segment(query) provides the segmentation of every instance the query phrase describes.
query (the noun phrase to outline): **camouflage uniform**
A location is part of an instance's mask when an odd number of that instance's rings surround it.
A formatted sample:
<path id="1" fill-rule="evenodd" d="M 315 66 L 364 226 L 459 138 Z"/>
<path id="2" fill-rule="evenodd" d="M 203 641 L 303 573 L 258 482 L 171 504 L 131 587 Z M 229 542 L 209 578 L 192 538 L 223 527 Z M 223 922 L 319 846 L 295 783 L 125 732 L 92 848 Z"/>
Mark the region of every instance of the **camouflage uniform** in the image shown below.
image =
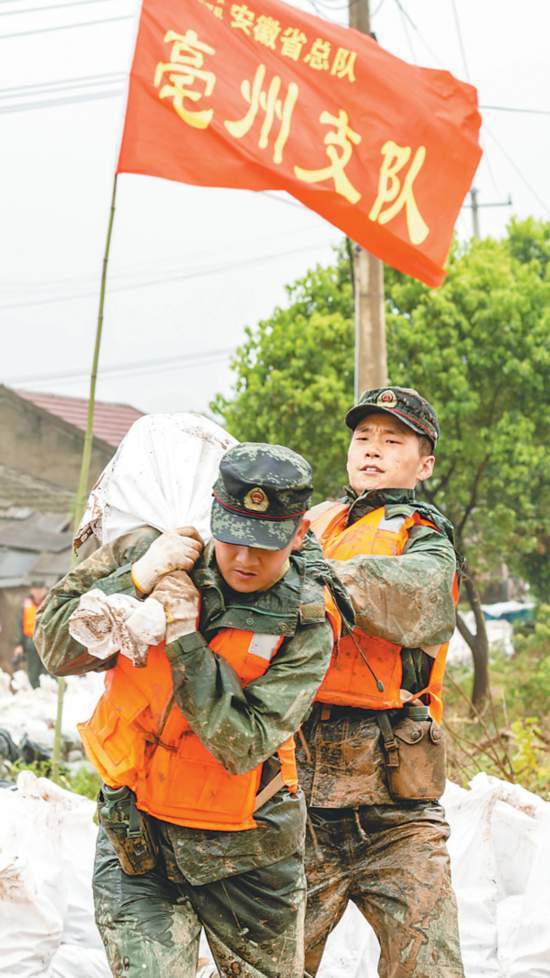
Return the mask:
<path id="1" fill-rule="evenodd" d="M 193 829 L 152 819 L 161 853 L 156 867 L 142 876 L 125 875 L 107 837 L 100 831 L 94 875 L 94 891 L 97 921 L 115 978 L 186 978 L 195 974 L 200 926 L 204 926 L 221 974 L 262 978 L 298 978 L 303 972 L 303 918 L 306 898 L 303 865 L 305 804 L 302 792 L 292 795 L 283 788 L 255 813 L 258 829 L 232 832 Z M 310 543 L 303 553 L 291 554 L 288 570 L 270 590 L 249 595 L 230 590 L 218 571 L 212 544 L 206 548 L 191 574 L 201 594 L 200 630 L 183 636 L 166 648 L 172 670 L 174 699 L 213 756 L 234 774 L 246 771 L 263 761 L 262 787 L 278 772 L 275 749 L 300 726 L 328 666 L 333 636 L 325 617 L 320 550 Z M 133 593 L 130 565 L 146 551 L 156 532 L 148 530 L 130 534 L 99 550 L 69 573 L 52 591 L 37 626 L 37 645 L 48 668 L 57 675 L 96 669 L 98 664 L 68 633 L 67 623 L 81 595 L 94 586 L 108 593 Z M 243 486 L 243 470 L 260 458 L 270 459 L 248 446 L 239 446 L 224 457 L 238 462 L 235 472 L 226 464 L 224 481 L 216 483 L 213 528 L 217 537 L 237 539 L 248 501 L 257 508 L 251 532 L 273 549 L 281 549 L 292 537 L 309 497 L 309 465 L 300 492 L 286 494 L 282 469 L 287 450 L 280 449 L 265 470 L 257 470 Z M 243 689 L 230 664 L 212 653 L 207 643 L 224 626 L 286 637 L 266 674 Z M 301 473 L 287 469 L 286 479 L 296 486 Z"/>
<path id="2" fill-rule="evenodd" d="M 306 855 L 308 894 L 305 931 L 307 975 L 316 975 L 328 935 L 344 913 L 348 900 L 352 900 L 374 928 L 381 946 L 380 978 L 463 978 L 455 903 L 446 844 L 449 831 L 442 807 L 436 802 L 395 801 L 390 795 L 385 778 L 384 755 L 376 711 L 316 704 L 303 729 L 308 749 L 299 749 L 300 782 L 306 795 L 309 811 Z M 438 527 L 414 526 L 402 556 L 359 556 L 343 561 L 328 561 L 352 596 L 358 626 L 369 635 L 379 636 L 402 646 L 403 677 L 402 687 L 414 693 L 425 687 L 432 661 L 422 649 L 448 642 L 455 626 L 455 611 L 450 592 L 456 567 L 451 526 L 435 508 L 416 501 L 413 489 L 369 490 L 359 497 L 348 489 L 348 526 L 372 510 L 384 506 L 386 518 L 411 514 L 416 509 Z M 422 435 L 425 418 L 415 398 L 404 398 L 399 388 L 396 407 L 419 419 L 421 427 L 409 426 Z M 385 711 L 393 721 L 402 711 Z M 371 400 L 375 405 L 381 391 L 373 391 Z"/>

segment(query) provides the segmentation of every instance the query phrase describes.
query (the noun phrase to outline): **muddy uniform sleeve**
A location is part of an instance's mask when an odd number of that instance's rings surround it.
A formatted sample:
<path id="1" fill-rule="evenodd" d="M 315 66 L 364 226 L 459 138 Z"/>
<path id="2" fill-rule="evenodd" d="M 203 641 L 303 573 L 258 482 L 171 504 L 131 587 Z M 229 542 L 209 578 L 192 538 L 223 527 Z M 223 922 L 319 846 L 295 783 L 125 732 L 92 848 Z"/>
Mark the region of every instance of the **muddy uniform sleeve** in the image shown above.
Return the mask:
<path id="1" fill-rule="evenodd" d="M 455 627 L 455 610 L 452 598 L 452 587 L 456 566 L 456 558 L 453 546 L 445 536 L 427 526 L 413 527 L 405 552 L 399 556 L 357 556 L 346 561 L 327 560 L 346 587 L 353 602 L 358 626 L 368 634 L 378 636 L 404 647 L 430 649 L 449 640 Z"/>
<path id="2" fill-rule="evenodd" d="M 175 699 L 196 734 L 219 762 L 230 772 L 238 774 L 251 769 L 271 756 L 279 746 L 300 727 L 329 665 L 332 643 L 332 630 L 327 621 L 299 629 L 295 636 L 284 642 L 266 673 L 243 689 L 235 672 L 223 659 L 211 651 L 202 635 L 197 631 L 166 647 L 172 666 Z"/>
<path id="3" fill-rule="evenodd" d="M 130 575 L 130 564 L 143 554 L 158 533 L 152 530 L 145 529 L 126 534 L 110 544 L 103 546 L 75 567 L 50 591 L 46 602 L 38 613 L 34 638 L 38 652 L 48 672 L 56 676 L 79 675 L 89 671 L 102 670 L 109 667 L 114 660 L 102 661 L 90 655 L 84 647 L 70 636 L 68 629 L 69 618 L 78 605 L 81 596 L 93 588 L 98 588 L 106 593 L 121 593 L 136 594 Z"/>

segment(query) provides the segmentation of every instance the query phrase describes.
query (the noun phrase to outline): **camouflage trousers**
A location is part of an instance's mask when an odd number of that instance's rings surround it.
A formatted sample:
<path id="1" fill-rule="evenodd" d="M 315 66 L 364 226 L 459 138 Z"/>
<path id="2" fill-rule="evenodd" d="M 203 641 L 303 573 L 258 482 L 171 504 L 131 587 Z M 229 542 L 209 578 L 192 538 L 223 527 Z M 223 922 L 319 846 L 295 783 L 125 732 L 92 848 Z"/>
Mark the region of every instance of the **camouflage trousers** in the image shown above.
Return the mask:
<path id="1" fill-rule="evenodd" d="M 459 943 L 456 903 L 451 884 L 449 859 L 446 846 L 449 831 L 442 807 L 435 803 L 404 802 L 399 804 L 363 806 L 357 809 L 310 809 L 306 865 L 308 892 L 305 930 L 306 974 L 314 976 L 317 972 L 328 936 L 344 913 L 348 900 L 352 900 L 374 929 L 381 947 L 379 978 L 464 978 Z"/>
<path id="2" fill-rule="evenodd" d="M 169 880 L 160 868 L 141 876 L 130 876 L 124 873 L 104 831 L 99 829 L 93 884 L 96 919 L 114 978 L 196 978 L 200 930 L 203 926 L 221 978 L 303 978 L 303 922 L 305 906 L 305 882 L 301 852 L 274 864 L 199 886 Z"/>
<path id="3" fill-rule="evenodd" d="M 40 675 L 46 674 L 46 670 L 39 657 L 33 642 L 27 639 L 24 644 L 24 649 L 26 665 L 26 669 L 30 683 L 33 689 L 40 687 Z"/>

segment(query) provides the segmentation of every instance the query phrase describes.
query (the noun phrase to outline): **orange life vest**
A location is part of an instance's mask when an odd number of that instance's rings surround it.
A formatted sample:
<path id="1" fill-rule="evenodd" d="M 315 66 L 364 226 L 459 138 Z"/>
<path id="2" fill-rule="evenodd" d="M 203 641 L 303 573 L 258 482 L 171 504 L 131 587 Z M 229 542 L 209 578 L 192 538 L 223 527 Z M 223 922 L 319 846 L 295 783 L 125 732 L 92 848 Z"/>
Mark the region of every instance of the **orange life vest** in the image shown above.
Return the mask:
<path id="1" fill-rule="evenodd" d="M 30 597 L 23 602 L 22 611 L 22 631 L 24 636 L 28 638 L 32 638 L 34 633 L 37 610 L 37 606 Z"/>
<path id="2" fill-rule="evenodd" d="M 402 707 L 406 701 L 424 696 L 428 696 L 431 716 L 439 722 L 442 716 L 442 687 L 448 643 L 436 649 L 427 687 L 413 695 L 402 688 L 402 670 L 401 647 L 384 639 L 368 635 L 356 626 L 351 635 L 345 636 L 335 643 L 330 667 L 317 695 L 317 700 L 324 703 L 368 709 L 389 709 Z M 349 526 L 346 522 L 349 506 L 344 503 L 334 503 L 312 518 L 311 525 L 321 545 L 325 559 L 347 560 L 360 555 L 377 555 L 390 556 L 403 554 L 411 528 L 416 525 L 435 526 L 415 512 L 410 515 L 386 518 L 384 506 L 375 509 Z M 458 601 L 458 588 L 456 578 L 452 595 Z"/>
<path id="3" fill-rule="evenodd" d="M 147 666 L 136 669 L 127 658 L 119 655 L 116 666 L 106 674 L 105 690 L 90 720 L 78 727 L 89 758 L 105 782 L 112 787 L 128 786 L 135 792 L 139 809 L 165 821 L 194 828 L 236 831 L 257 827 L 252 814 L 261 777 L 262 764 L 243 774 L 230 774 L 211 754 L 191 728 L 183 713 L 174 702 L 171 668 L 162 643 L 149 649 Z M 209 643 L 211 650 L 226 660 L 236 672 L 243 687 L 264 674 L 284 640 L 284 636 L 266 635 L 240 629 L 221 629 Z M 297 790 L 297 773 L 294 752 L 294 738 L 290 737 L 277 751 L 284 783 L 292 794 Z M 327 616 L 332 623 L 338 616 L 326 591 Z"/>

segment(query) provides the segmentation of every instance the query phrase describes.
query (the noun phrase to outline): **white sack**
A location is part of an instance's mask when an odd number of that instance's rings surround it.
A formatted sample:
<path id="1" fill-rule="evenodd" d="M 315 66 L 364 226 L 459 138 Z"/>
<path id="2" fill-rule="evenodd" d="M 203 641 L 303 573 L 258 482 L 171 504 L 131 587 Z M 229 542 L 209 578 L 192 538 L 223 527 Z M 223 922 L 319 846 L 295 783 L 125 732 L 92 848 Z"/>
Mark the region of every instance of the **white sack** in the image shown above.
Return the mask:
<path id="1" fill-rule="evenodd" d="M 211 489 L 217 477 L 220 460 L 228 449 L 236 444 L 236 440 L 219 426 L 205 417 L 189 413 L 147 415 L 135 422 L 122 441 L 114 457 L 104 470 L 90 495 L 87 508 L 76 536 L 76 543 L 82 543 L 92 532 L 101 544 L 109 543 L 121 535 L 144 525 L 152 526 L 162 532 L 188 525 L 194 525 L 206 541 L 210 536 Z"/>
<path id="2" fill-rule="evenodd" d="M 23 800 L 19 792 L 0 789 L 0 977 L 5 978 L 36 978 L 46 971 L 61 938 L 66 901 L 65 886 L 60 865 L 55 856 L 59 827 L 49 806 L 38 805 L 34 799 Z"/>
<path id="3" fill-rule="evenodd" d="M 501 964 L 503 978 L 549 978 L 550 974 L 550 804 L 546 812 L 537 814 L 534 838 L 535 851 L 525 892 L 508 898 L 499 905 L 499 960 Z"/>
<path id="4" fill-rule="evenodd" d="M 47 978 L 111 978 L 112 974 L 107 962 L 104 950 L 97 950 L 82 946 L 77 946 L 69 944 L 61 944 L 55 954 L 51 963 L 50 969 L 47 974 Z"/>
<path id="5" fill-rule="evenodd" d="M 378 972 L 377 967 L 380 949 L 375 933 L 354 904 L 350 902 L 341 920 L 329 936 L 320 967 L 317 973 L 318 978 L 377 978 Z"/>
<path id="6" fill-rule="evenodd" d="M 5 699 L 3 693 L 0 708 L 0 727 L 7 729 L 16 743 L 20 743 L 25 734 L 43 748 L 51 749 L 53 745 L 57 700 L 57 682 L 49 675 L 40 675 L 40 687 L 33 689 L 30 685 L 13 693 L 8 691 Z M 82 676 L 66 676 L 66 688 L 64 700 L 62 735 L 65 743 L 81 744 L 76 724 L 89 718 L 93 712 L 97 701 L 104 691 L 104 675 L 92 672 Z M 7 674 L 0 673 L 0 680 Z"/>
<path id="7" fill-rule="evenodd" d="M 109 970 L 97 970 L 105 956 L 93 916 L 91 881 L 97 829 L 93 822 L 94 802 L 61 788 L 45 778 L 37 778 L 29 770 L 18 775 L 17 792 L 0 788 L 0 978 L 74 978 L 108 978 Z M 63 960 L 56 957 L 63 942 L 89 949 L 90 970 L 59 970 Z"/>

